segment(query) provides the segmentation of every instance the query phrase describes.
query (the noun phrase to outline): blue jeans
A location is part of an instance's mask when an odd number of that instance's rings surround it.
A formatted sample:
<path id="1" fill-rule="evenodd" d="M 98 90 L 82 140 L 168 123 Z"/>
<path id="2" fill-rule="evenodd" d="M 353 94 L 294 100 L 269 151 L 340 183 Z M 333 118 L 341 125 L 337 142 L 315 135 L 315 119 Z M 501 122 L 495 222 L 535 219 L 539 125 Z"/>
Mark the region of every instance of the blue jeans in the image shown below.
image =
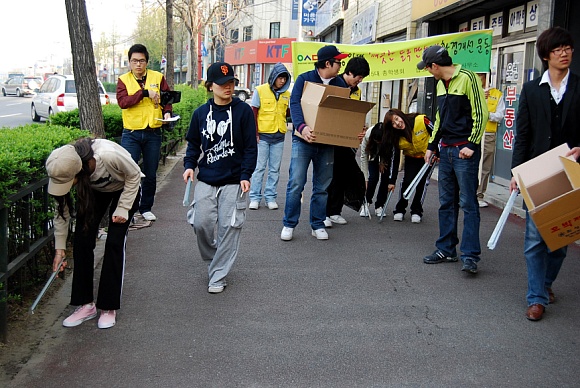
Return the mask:
<path id="1" fill-rule="evenodd" d="M 250 201 L 255 201 L 260 202 L 262 198 L 262 186 L 264 173 L 266 169 L 266 165 L 268 165 L 268 171 L 266 185 L 264 191 L 264 196 L 266 203 L 271 202 L 275 202 L 277 198 L 277 188 L 280 172 L 280 167 L 282 159 L 284 145 L 284 141 L 272 144 L 262 140 L 258 144 L 258 149 L 257 164 L 251 179 L 251 186 L 249 195 Z"/>
<path id="2" fill-rule="evenodd" d="M 526 260 L 528 280 L 527 302 L 529 306 L 533 304 L 539 304 L 547 306 L 549 302 L 549 297 L 547 289 L 551 287 L 557 276 L 567 252 L 567 246 L 551 252 L 545 243 L 532 219 L 526 210 L 526 226 L 524 244 L 524 255 Z"/>
<path id="3" fill-rule="evenodd" d="M 440 203 L 439 214 L 439 224 L 440 236 L 436 242 L 436 247 L 448 256 L 457 256 L 456 246 L 459 242 L 458 235 L 458 219 L 460 206 L 464 214 L 464 224 L 461 242 L 461 260 L 471 259 L 476 262 L 480 260 L 479 256 L 481 252 L 479 235 L 480 217 L 477 196 L 479 161 L 482 153 L 478 146 L 470 159 L 459 159 L 460 147 L 451 146 L 449 147 L 441 147 L 438 177 L 439 199 Z"/>
<path id="4" fill-rule="evenodd" d="M 130 130 L 124 129 L 122 135 L 121 145 L 128 151 L 135 162 L 138 163 L 142 154 L 141 170 L 145 176 L 142 181 L 142 194 L 138 212 L 142 214 L 151 210 L 154 202 L 154 198 L 156 190 L 156 175 L 159 163 L 162 138 L 161 127 L 154 130 Z"/>
<path id="5" fill-rule="evenodd" d="M 313 184 L 312 193 L 310 204 L 310 223 L 313 230 L 324 228 L 324 221 L 326 217 L 327 189 L 332 179 L 333 174 L 334 152 L 333 146 L 307 143 L 293 136 L 289 178 L 286 195 L 286 200 L 284 217 L 283 222 L 284 226 L 292 228 L 296 227 L 299 220 L 301 209 L 301 197 L 307 178 L 307 172 L 311 161 L 313 168 L 312 180 Z"/>

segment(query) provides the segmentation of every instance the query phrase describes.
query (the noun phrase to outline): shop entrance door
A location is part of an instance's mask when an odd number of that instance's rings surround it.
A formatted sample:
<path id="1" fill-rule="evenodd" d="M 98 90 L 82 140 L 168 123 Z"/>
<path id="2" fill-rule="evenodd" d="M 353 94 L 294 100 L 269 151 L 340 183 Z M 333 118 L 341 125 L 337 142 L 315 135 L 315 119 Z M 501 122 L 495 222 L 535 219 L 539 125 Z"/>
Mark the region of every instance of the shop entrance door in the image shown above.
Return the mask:
<path id="1" fill-rule="evenodd" d="M 507 185 L 511 178 L 511 162 L 516 131 L 516 124 L 515 119 L 518 106 L 519 98 L 523 84 L 527 81 L 528 77 L 527 65 L 525 67 L 525 44 L 504 47 L 499 49 L 499 57 L 498 70 L 499 74 L 498 89 L 502 91 L 504 98 L 506 108 L 505 117 L 499 125 L 497 130 L 496 149 L 494 167 L 491 179 L 495 182 L 502 184 Z"/>

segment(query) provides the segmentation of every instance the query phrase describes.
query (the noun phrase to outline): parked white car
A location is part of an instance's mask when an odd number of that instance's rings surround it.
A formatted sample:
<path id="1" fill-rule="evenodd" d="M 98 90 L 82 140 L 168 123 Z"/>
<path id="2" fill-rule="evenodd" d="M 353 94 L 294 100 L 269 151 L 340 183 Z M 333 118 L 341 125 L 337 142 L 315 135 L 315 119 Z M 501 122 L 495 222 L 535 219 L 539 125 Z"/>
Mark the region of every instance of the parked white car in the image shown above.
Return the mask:
<path id="1" fill-rule="evenodd" d="M 53 75 L 48 78 L 33 98 L 31 105 L 31 116 L 32 120 L 38 122 L 41 117 L 48 118 L 53 114 L 65 111 L 70 111 L 78 108 L 78 104 L 75 81 L 73 76 L 69 75 Z M 106 93 L 101 82 L 97 80 L 100 98 L 102 105 L 110 104 L 110 98 Z"/>

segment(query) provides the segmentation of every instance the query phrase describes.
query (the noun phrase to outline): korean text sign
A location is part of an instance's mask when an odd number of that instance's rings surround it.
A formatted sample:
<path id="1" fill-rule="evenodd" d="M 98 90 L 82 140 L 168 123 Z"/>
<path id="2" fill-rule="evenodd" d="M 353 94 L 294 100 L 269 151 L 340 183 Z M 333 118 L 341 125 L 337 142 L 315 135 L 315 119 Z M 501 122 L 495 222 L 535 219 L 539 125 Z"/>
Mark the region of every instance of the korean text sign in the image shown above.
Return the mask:
<path id="1" fill-rule="evenodd" d="M 434 36 L 407 41 L 358 45 L 336 44 L 335 46 L 342 52 L 348 53 L 349 57 L 343 60 L 344 66 L 351 57 L 362 56 L 370 63 L 371 74 L 364 81 L 377 81 L 426 77 L 431 77 L 430 73 L 425 70 L 418 70 L 416 64 L 421 61 L 423 52 L 428 47 L 436 44 L 446 47 L 454 63 L 460 64 L 467 69 L 477 72 L 489 72 L 492 43 L 492 30 L 480 30 Z M 328 42 L 292 42 L 292 50 L 293 72 L 295 76 L 313 69 L 317 59 L 316 52 Z"/>

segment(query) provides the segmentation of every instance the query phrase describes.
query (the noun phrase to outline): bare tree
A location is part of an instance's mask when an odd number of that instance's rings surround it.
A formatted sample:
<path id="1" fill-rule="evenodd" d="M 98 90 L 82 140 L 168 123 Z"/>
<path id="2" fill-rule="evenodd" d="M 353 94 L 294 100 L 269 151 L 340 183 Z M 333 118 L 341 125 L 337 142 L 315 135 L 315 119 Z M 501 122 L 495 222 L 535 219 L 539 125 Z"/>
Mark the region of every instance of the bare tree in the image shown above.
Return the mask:
<path id="1" fill-rule="evenodd" d="M 242 14 L 246 13 L 245 8 L 248 2 L 247 0 L 216 0 L 211 2 L 206 0 L 174 0 L 174 7 L 177 15 L 181 20 L 190 34 L 189 52 L 190 52 L 188 67 L 190 80 L 194 86 L 199 78 L 197 70 L 199 49 L 198 44 L 198 37 L 201 35 L 209 34 L 209 39 L 214 46 L 223 46 L 228 42 L 227 31 L 227 27 L 237 18 Z"/>
<path id="2" fill-rule="evenodd" d="M 79 116 L 81 129 L 87 129 L 96 137 L 101 138 L 105 138 L 104 124 L 98 88 L 94 55 L 90 27 L 87 14 L 85 0 L 65 0 L 73 63 L 73 70 L 78 98 L 79 112 Z"/>
<path id="3" fill-rule="evenodd" d="M 165 69 L 165 77 L 170 89 L 173 89 L 174 85 L 174 64 L 175 60 L 174 49 L 174 41 L 173 18 L 173 0 L 166 0 L 167 36 L 167 53 Z"/>

